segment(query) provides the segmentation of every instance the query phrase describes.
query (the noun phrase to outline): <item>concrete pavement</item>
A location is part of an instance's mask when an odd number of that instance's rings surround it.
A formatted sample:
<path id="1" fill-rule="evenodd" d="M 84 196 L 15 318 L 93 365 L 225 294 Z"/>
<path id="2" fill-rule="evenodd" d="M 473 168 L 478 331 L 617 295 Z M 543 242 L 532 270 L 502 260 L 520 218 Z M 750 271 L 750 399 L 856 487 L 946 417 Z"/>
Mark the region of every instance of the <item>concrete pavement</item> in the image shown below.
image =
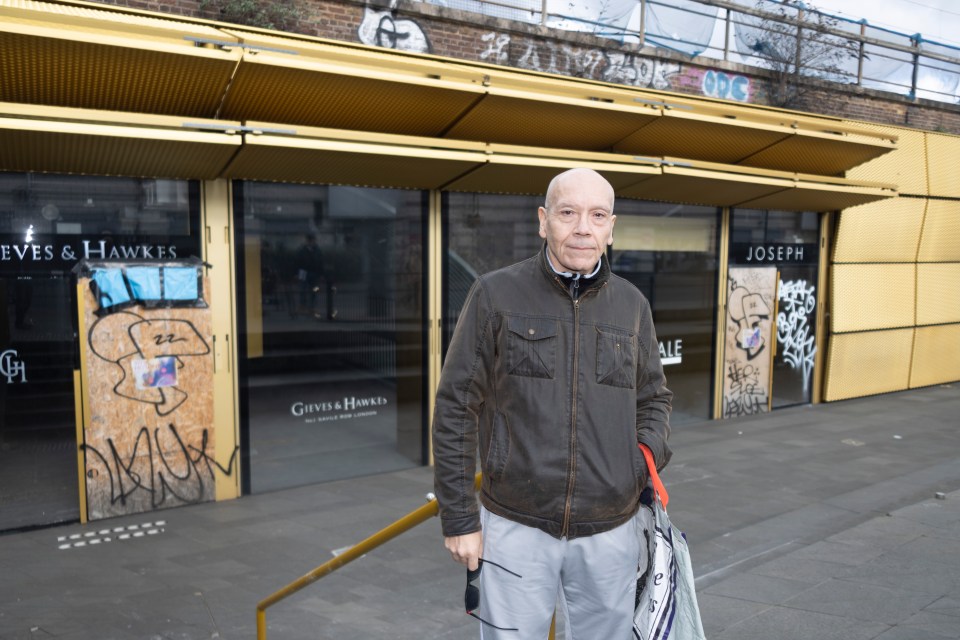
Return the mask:
<path id="1" fill-rule="evenodd" d="M 707 422 L 675 428 L 671 443 L 676 455 L 662 476 L 671 495 L 670 515 L 689 539 L 704 623 L 710 640 L 869 640 L 925 640 L 960 637 L 960 385 L 955 384 L 811 407 L 800 407 L 740 420 Z M 103 521 L 0 536 L 0 640 L 61 637 L 70 639 L 255 638 L 255 604 L 267 595 L 420 505 L 431 488 L 431 469 L 416 469 Z M 462 613 L 463 572 L 442 549 L 438 522 L 433 519 L 268 610 L 269 639 L 392 640 L 477 638 L 476 621 Z"/>

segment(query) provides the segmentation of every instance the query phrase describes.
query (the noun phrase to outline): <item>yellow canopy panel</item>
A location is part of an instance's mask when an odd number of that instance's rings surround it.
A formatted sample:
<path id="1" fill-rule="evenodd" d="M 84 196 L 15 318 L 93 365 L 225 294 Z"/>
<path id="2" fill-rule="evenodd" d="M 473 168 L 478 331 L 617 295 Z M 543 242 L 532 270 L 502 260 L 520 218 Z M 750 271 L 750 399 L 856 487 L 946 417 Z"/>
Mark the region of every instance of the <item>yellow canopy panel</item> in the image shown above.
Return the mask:
<path id="1" fill-rule="evenodd" d="M 485 164 L 479 166 L 465 175 L 447 184 L 443 189 L 453 191 L 537 195 L 543 194 L 551 179 L 557 174 L 567 169 L 578 167 L 592 168 L 602 174 L 618 192 L 638 182 L 660 174 L 659 168 L 646 164 L 629 164 L 625 162 L 602 162 L 595 159 L 584 159 L 522 156 L 505 153 L 492 153 Z"/>
<path id="2" fill-rule="evenodd" d="M 238 29 L 233 26 L 118 9 L 69 6 L 19 0 L 0 0 L 0 101 L 236 120 L 252 120 L 445 138 L 657 156 L 669 155 L 832 176 L 895 148 L 896 136 L 851 123 L 598 82 L 288 34 Z"/>
<path id="3" fill-rule="evenodd" d="M 874 183 L 861 183 L 840 179 L 828 182 L 813 176 L 766 170 L 752 171 L 746 167 L 692 161 L 665 157 L 661 176 L 643 182 L 621 191 L 620 195 L 633 198 L 741 208 L 775 209 L 789 211 L 830 211 L 896 196 L 896 192 L 891 186 Z"/>
<path id="4" fill-rule="evenodd" d="M 804 131 L 797 129 L 795 134 L 784 139 L 741 160 L 738 164 L 749 166 L 832 176 L 841 175 L 848 170 L 896 149 L 896 141 L 868 136 L 837 132 Z"/>
<path id="5" fill-rule="evenodd" d="M 645 105 L 621 105 L 575 98 L 563 98 L 548 94 L 537 94 L 533 92 L 489 87 L 482 100 L 477 101 L 463 116 L 444 133 L 445 137 L 499 143 L 596 151 L 612 149 L 619 141 L 660 117 L 660 111 Z"/>
<path id="6" fill-rule="evenodd" d="M 645 155 L 682 157 L 731 164 L 735 164 L 755 153 L 777 143 L 793 134 L 793 130 L 786 126 L 750 122 L 737 119 L 703 115 L 690 110 L 669 109 L 663 112 L 662 116 L 616 143 L 613 149 L 619 153 L 631 153 Z"/>
<path id="7" fill-rule="evenodd" d="M 788 210 L 830 210 L 896 195 L 895 191 L 881 185 L 686 160 L 476 142 L 332 129 L 297 127 L 259 122 L 234 122 L 47 107 L 34 114 L 30 106 L 0 103 L 0 170 L 61 172 L 208 179 L 216 177 L 284 182 L 322 183 L 500 193 L 543 193 L 550 178 L 563 169 L 581 166 L 592 167 L 607 177 L 621 197 L 721 206 L 765 207 Z"/>
<path id="8" fill-rule="evenodd" d="M 189 179 L 208 179 L 217 177 L 241 144 L 241 137 L 209 132 L 151 126 L 129 126 L 84 122 L 69 122 L 22 118 L 0 117 L 0 171 L 28 171 Z"/>
<path id="9" fill-rule="evenodd" d="M 326 183 L 379 187 L 421 189 L 437 189 L 487 160 L 481 145 L 459 145 L 442 148 L 414 143 L 411 139 L 398 136 L 357 135 L 351 131 L 342 136 L 331 130 L 298 130 L 295 135 L 245 134 L 243 148 L 222 175 L 228 178 L 285 182 Z"/>
<path id="10" fill-rule="evenodd" d="M 791 189 L 758 197 L 758 198 L 740 203 L 741 208 L 768 209 L 792 211 L 834 211 L 896 196 L 896 192 L 888 188 L 865 186 L 858 186 L 854 184 L 835 185 L 813 182 L 798 181 Z"/>
<path id="11" fill-rule="evenodd" d="M 202 28 L 173 20 L 163 21 L 124 15 L 125 20 L 107 19 L 118 15 L 107 11 L 81 10 L 29 2 L 15 3 L 26 8 L 12 9 L 10 0 L 0 0 L 0 101 L 201 117 L 214 116 L 241 53 L 196 46 L 202 40 L 227 37 L 211 28 Z M 40 5 L 61 10 L 31 9 Z"/>
<path id="12" fill-rule="evenodd" d="M 291 55 L 261 53 L 254 55 L 246 54 L 225 100 L 222 116 L 229 119 L 259 120 L 307 126 L 348 129 L 423 136 L 439 136 L 464 112 L 483 95 L 481 86 L 407 74 L 390 73 L 382 70 L 338 64 Z"/>

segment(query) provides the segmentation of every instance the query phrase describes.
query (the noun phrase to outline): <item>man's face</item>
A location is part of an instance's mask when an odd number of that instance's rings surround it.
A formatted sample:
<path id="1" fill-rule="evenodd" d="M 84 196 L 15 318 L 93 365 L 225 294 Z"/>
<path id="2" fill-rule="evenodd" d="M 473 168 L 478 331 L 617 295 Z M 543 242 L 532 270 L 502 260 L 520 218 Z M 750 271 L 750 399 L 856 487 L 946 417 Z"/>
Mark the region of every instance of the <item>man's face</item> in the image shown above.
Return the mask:
<path id="1" fill-rule="evenodd" d="M 540 222 L 539 235 L 546 240 L 549 256 L 555 269 L 588 274 L 594 270 L 606 247 L 612 243 L 612 233 L 615 220 L 613 213 L 613 191 L 609 184 L 599 175 L 589 171 L 572 171 L 562 176 L 548 195 L 547 208 L 540 207 L 538 213 Z"/>

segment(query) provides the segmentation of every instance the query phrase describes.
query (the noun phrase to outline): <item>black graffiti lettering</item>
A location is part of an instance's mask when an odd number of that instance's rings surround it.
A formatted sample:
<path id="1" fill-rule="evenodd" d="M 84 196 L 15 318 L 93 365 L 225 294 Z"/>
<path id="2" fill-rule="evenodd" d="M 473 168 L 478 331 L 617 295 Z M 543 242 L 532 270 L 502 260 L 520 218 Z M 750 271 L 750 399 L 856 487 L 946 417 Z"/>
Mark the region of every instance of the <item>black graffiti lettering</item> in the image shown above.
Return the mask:
<path id="1" fill-rule="evenodd" d="M 177 386 L 138 389 L 133 378 L 133 359 L 138 358 L 167 356 L 176 358 L 177 370 L 184 368 L 183 358 L 210 355 L 210 347 L 193 324 L 187 320 L 164 318 L 148 320 L 133 312 L 120 312 L 97 319 L 88 331 L 88 341 L 94 354 L 103 360 L 115 364 L 120 371 L 120 378 L 112 390 L 116 395 L 135 401 L 153 405 L 158 415 L 164 417 L 169 415 L 187 401 L 189 394 Z M 126 334 L 130 343 L 119 350 L 124 353 L 119 357 L 107 357 L 101 352 L 110 352 L 116 345 L 99 343 L 103 334 L 103 340 L 111 340 L 110 332 L 98 333 L 98 325 L 108 320 L 112 322 L 122 319 L 126 324 Z M 138 326 L 148 327 L 154 323 L 166 323 L 173 326 L 180 332 L 152 334 L 153 349 L 149 346 L 151 341 L 144 336 L 141 343 L 136 343 L 134 329 Z M 173 346 L 183 342 L 185 346 Z"/>
<path id="2" fill-rule="evenodd" d="M 742 363 L 735 361 L 728 361 L 727 372 L 727 378 L 731 381 L 729 394 L 724 398 L 724 407 L 723 416 L 727 418 L 754 414 L 763 412 L 767 404 L 766 393 L 760 381 L 759 376 L 760 371 L 752 365 Z"/>
<path id="3" fill-rule="evenodd" d="M 171 499 L 183 504 L 191 504 L 203 501 L 206 489 L 203 476 L 208 476 L 211 481 L 215 479 L 214 467 L 227 477 L 233 475 L 239 449 L 235 447 L 226 465 L 221 465 L 207 451 L 209 440 L 208 430 L 204 429 L 198 446 L 185 443 L 173 423 L 167 425 L 169 433 L 177 445 L 165 454 L 161 441 L 161 429 L 156 427 L 152 439 L 147 427 L 141 427 L 134 442 L 132 449 L 126 457 L 119 452 L 112 438 L 106 440 L 111 454 L 107 457 L 91 445 L 83 444 L 80 449 L 97 458 L 106 470 L 110 488 L 110 505 L 125 504 L 137 491 L 143 491 L 150 495 L 151 507 L 156 508 L 164 505 Z M 134 470 L 134 466 L 141 458 L 147 461 L 149 473 L 141 473 Z M 154 469 L 154 445 L 163 469 Z M 146 453 L 139 455 L 140 446 L 146 447 Z"/>

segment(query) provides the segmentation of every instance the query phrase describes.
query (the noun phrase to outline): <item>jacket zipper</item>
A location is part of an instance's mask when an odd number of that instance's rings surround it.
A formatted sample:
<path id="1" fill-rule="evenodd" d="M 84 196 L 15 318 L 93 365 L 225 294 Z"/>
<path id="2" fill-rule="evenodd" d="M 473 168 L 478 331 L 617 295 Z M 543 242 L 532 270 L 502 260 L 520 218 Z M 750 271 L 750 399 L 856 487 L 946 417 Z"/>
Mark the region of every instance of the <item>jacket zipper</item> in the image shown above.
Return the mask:
<path id="1" fill-rule="evenodd" d="M 580 338 L 579 309 L 580 297 L 572 299 L 574 310 L 574 356 L 571 386 L 572 399 L 571 436 L 568 480 L 568 484 L 561 530 L 561 537 L 567 537 L 569 532 L 570 516 L 576 471 L 576 433 L 577 411 L 577 386 L 579 363 L 579 342 Z M 561 289 L 570 294 L 569 290 L 563 284 L 559 277 L 554 276 L 554 280 Z M 606 281 L 598 287 L 588 290 L 587 294 L 594 293 L 606 286 Z"/>
<path id="2" fill-rule="evenodd" d="M 579 299 L 575 299 L 573 303 L 574 309 L 574 357 L 571 384 L 572 398 L 571 421 L 569 470 L 568 477 L 568 485 L 561 531 L 561 537 L 568 537 L 573 493 L 576 473 L 576 452 L 577 448 L 576 437 L 577 409 L 577 387 L 579 360 L 579 344 L 580 336 L 579 313 Z"/>

